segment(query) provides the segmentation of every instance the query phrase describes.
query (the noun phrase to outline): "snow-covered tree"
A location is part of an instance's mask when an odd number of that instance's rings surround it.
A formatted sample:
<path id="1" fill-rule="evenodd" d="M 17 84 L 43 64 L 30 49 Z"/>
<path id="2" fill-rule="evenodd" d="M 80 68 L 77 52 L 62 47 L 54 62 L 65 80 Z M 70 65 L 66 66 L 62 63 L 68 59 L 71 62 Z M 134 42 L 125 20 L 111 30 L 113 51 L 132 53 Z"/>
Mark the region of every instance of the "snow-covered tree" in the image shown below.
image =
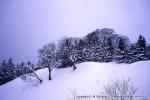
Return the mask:
<path id="1" fill-rule="evenodd" d="M 144 37 L 145 36 L 139 35 L 139 37 L 137 43 L 137 47 L 141 49 L 145 48 L 146 46 L 146 41 Z"/>
<path id="2" fill-rule="evenodd" d="M 60 40 L 58 44 L 58 53 L 57 54 L 61 60 L 62 65 L 59 67 L 63 68 L 61 67 L 73 66 L 73 69 L 76 69 L 75 63 L 79 60 L 77 59 L 80 59 L 78 49 L 77 50 L 78 44 L 80 39 L 76 38 L 64 38 Z"/>
<path id="3" fill-rule="evenodd" d="M 1 69 L 0 73 L 1 71 L 0 76 L 0 84 L 3 84 L 16 78 L 17 76 L 17 70 L 14 63 L 13 62 L 11 57 L 8 61 L 7 63 L 4 59 L 1 65 L 0 71 Z"/>
<path id="4" fill-rule="evenodd" d="M 51 44 L 48 44 L 42 47 L 39 51 L 39 65 L 44 66 L 42 67 L 47 67 L 49 71 L 49 80 L 53 79 L 51 77 L 51 73 L 53 69 L 54 68 L 58 67 L 59 62 L 57 61 L 56 56 L 56 45 L 53 43 L 49 43 Z"/>
<path id="5" fill-rule="evenodd" d="M 135 55 L 134 55 L 137 60 L 135 61 L 145 60 L 149 59 L 148 58 L 146 54 L 148 46 L 147 47 L 146 41 L 144 37 L 145 36 L 139 35 L 139 37 L 136 44 L 135 45 L 136 48 L 134 52 L 135 52 Z"/>

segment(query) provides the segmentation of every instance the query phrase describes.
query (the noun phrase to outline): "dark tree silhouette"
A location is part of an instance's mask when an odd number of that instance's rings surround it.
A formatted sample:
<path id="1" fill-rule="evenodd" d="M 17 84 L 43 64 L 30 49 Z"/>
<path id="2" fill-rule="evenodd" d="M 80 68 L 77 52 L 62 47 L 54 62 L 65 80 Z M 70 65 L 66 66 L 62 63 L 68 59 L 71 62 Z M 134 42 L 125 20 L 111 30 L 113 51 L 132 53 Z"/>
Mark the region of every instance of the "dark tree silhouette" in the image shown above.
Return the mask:
<path id="1" fill-rule="evenodd" d="M 120 38 L 119 41 L 118 47 L 121 51 L 125 49 L 125 44 L 122 38 Z"/>
<path id="2" fill-rule="evenodd" d="M 144 37 L 145 36 L 139 35 L 139 37 L 137 43 L 138 48 L 145 48 L 146 46 L 146 41 Z"/>

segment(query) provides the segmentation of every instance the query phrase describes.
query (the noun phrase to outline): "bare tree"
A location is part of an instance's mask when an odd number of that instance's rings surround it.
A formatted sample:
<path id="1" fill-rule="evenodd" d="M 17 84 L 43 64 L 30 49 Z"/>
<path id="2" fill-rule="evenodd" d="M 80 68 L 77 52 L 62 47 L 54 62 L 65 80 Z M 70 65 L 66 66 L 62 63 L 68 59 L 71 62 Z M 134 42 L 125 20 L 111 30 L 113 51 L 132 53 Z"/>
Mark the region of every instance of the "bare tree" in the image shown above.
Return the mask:
<path id="1" fill-rule="evenodd" d="M 112 100 L 133 100 L 133 97 L 137 91 L 137 87 L 136 89 L 132 83 L 130 78 L 126 79 L 118 80 L 110 80 L 112 81 L 108 84 L 104 86 L 104 92 L 103 90 L 104 94 L 105 95 L 109 97 L 106 99 Z"/>
<path id="2" fill-rule="evenodd" d="M 137 89 L 132 82 L 130 78 L 125 79 L 124 77 L 123 79 L 111 80 L 110 83 L 104 85 L 103 91 L 98 95 L 102 97 L 103 98 L 96 97 L 94 100 L 96 99 L 96 100 L 98 99 L 99 100 L 103 99 L 101 100 L 134 100 L 134 97 L 137 91 Z M 71 96 L 68 97 L 68 100 L 80 100 L 84 99 L 85 100 L 85 98 L 79 98 L 81 97 L 79 96 L 78 95 L 77 90 L 70 90 Z M 92 98 L 86 98 L 88 100 L 92 100 L 94 99 Z M 80 95 L 82 96 L 84 97 L 84 95 Z M 145 100 L 145 99 L 146 98 L 142 99 Z"/>

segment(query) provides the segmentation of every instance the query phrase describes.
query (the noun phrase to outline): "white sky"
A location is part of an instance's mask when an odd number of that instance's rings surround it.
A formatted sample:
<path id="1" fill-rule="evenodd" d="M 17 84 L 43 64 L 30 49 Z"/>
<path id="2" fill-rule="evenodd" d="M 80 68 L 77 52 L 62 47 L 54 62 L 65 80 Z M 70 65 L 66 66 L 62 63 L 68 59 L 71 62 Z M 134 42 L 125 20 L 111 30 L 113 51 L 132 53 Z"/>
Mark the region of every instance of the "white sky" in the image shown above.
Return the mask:
<path id="1" fill-rule="evenodd" d="M 150 0 L 1 0 L 0 3 L 0 60 L 10 58 L 8 57 L 13 57 L 16 62 L 24 60 L 25 61 L 29 60 L 33 61 L 37 61 L 37 51 L 41 46 L 50 42 L 55 41 L 65 36 L 75 36 L 80 37 L 85 35 L 90 32 L 95 30 L 98 28 L 113 28 L 118 34 L 122 34 L 128 36 L 133 41 L 137 40 L 139 34 L 143 34 L 146 38 L 150 44 L 150 27 L 149 29 L 150 23 Z"/>

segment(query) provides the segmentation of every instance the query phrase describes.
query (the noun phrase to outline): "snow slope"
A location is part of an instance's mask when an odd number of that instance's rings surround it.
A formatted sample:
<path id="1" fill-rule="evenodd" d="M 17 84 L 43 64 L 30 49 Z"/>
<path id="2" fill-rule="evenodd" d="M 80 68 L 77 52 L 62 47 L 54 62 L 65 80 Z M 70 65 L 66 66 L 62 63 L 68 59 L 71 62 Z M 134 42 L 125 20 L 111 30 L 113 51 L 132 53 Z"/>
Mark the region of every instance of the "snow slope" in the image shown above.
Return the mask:
<path id="1" fill-rule="evenodd" d="M 74 71 L 72 71 L 72 68 L 56 69 L 53 71 L 52 76 L 52 80 L 48 82 L 48 71 L 46 68 L 41 70 L 39 70 L 36 72 L 40 78 L 44 80 L 42 84 L 37 86 L 32 86 L 30 82 L 25 82 L 19 78 L 16 79 L 8 83 L 1 86 L 0 87 L 0 100 L 68 100 L 68 95 L 70 98 L 70 92 L 76 90 L 80 96 L 84 94 L 88 95 L 99 94 L 104 84 L 108 83 L 111 79 L 129 78 L 130 77 L 135 85 L 138 89 L 138 94 L 142 95 L 143 96 L 150 96 L 150 87 L 149 89 L 150 81 L 150 62 L 148 61 L 141 61 L 143 62 L 139 62 L 131 64 L 125 64 L 105 63 L 86 62 L 77 65 L 78 68 Z"/>

